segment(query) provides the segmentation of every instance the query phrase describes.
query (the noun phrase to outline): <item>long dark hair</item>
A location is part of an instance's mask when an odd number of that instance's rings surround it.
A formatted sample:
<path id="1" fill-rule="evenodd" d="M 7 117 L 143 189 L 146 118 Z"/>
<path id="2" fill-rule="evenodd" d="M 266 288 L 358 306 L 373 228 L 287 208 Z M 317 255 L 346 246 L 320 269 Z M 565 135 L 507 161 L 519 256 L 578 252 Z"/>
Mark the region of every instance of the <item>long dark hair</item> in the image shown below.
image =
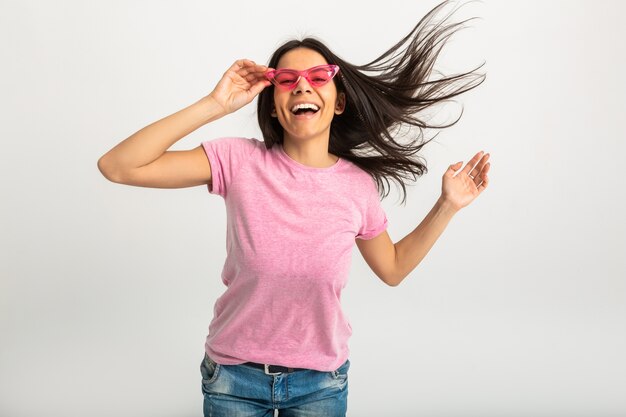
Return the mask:
<path id="1" fill-rule="evenodd" d="M 403 205 L 407 199 L 405 183 L 427 173 L 426 161 L 421 156 L 415 156 L 425 144 L 435 138 L 422 142 L 424 128 L 444 129 L 458 122 L 462 114 L 452 123 L 445 125 L 429 125 L 423 116 L 424 110 L 474 88 L 481 84 L 487 76 L 474 72 L 484 64 L 471 71 L 434 80 L 429 80 L 434 63 L 446 41 L 466 22 L 476 18 L 470 18 L 458 23 L 444 24 L 458 8 L 453 9 L 440 23 L 431 24 L 432 20 L 450 0 L 445 0 L 430 11 L 407 36 L 375 60 L 364 65 L 354 65 L 340 58 L 320 41 L 310 37 L 300 40 L 291 40 L 278 47 L 267 66 L 275 68 L 284 53 L 296 48 L 307 48 L 318 52 L 331 64 L 339 65 L 340 71 L 334 81 L 338 91 L 346 94 L 346 107 L 342 114 L 334 116 L 330 129 L 329 152 L 352 162 L 374 177 L 382 199 L 388 195 L 389 179 L 397 181 L 403 189 Z M 258 98 L 257 109 L 258 120 L 266 148 L 283 141 L 283 129 L 277 118 L 271 117 L 274 86 L 262 90 Z M 394 138 L 405 127 L 417 127 L 409 130 L 408 143 L 399 143 Z"/>

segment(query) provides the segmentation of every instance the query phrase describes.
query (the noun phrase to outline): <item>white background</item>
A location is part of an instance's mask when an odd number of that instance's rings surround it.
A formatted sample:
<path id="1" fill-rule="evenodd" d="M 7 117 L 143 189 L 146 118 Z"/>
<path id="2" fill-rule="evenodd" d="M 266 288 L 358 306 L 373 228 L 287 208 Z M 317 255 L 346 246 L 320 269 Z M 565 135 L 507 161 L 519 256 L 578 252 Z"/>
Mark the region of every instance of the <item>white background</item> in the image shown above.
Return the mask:
<path id="1" fill-rule="evenodd" d="M 186 107 L 207 94 L 235 59 L 246 57 L 265 63 L 277 45 L 294 36 L 313 35 L 325 41 L 337 54 L 356 64 L 369 62 L 404 36 L 438 1 L 333 2 L 253 1 L 1 1 L 0 15 L 0 185 L 0 417 L 202 416 L 202 399 L 199 368 L 214 302 L 224 289 L 220 276 L 225 256 L 225 212 L 223 200 L 201 187 L 166 191 L 110 183 L 97 171 L 97 159 L 114 145 L 146 125 Z M 625 192 L 621 173 L 625 147 L 626 67 L 623 19 L 626 3 L 619 1 L 487 1 L 465 5 L 453 20 L 477 16 L 469 28 L 457 33 L 445 47 L 437 68 L 447 74 L 469 70 L 485 62 L 486 82 L 444 109 L 453 117 L 464 106 L 463 118 L 424 149 L 429 172 L 410 188 L 406 206 L 400 205 L 396 188 L 384 202 L 391 238 L 397 242 L 419 224 L 439 196 L 442 174 L 450 163 L 467 160 L 480 149 L 491 153 L 490 187 L 456 216 L 426 258 L 398 288 L 386 287 L 366 265 L 355 246 L 352 274 L 342 299 L 352 324 L 349 416 L 508 417 L 512 416 L 626 416 L 626 260 Z M 259 136 L 253 104 L 185 137 L 172 149 L 190 149 L 205 140 L 223 136 Z"/>

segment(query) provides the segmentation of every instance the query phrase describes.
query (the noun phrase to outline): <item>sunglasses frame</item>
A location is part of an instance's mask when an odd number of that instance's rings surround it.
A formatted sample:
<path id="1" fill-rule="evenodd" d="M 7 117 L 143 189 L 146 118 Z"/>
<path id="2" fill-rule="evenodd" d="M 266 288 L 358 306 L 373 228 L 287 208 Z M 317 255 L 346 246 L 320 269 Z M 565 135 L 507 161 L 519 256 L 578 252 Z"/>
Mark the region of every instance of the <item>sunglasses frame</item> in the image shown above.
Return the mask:
<path id="1" fill-rule="evenodd" d="M 324 85 L 331 81 L 339 71 L 339 66 L 334 64 L 324 64 L 322 65 L 315 66 L 305 70 L 300 71 L 292 69 L 285 69 L 285 68 L 267 71 L 265 74 L 269 81 L 276 86 L 285 90 L 293 90 L 298 84 L 303 76 L 312 87 L 319 87 Z M 322 68 L 327 68 L 332 73 L 330 77 L 327 81 L 321 83 L 313 81 L 309 77 L 309 73 Z M 284 85 L 277 82 L 275 76 L 281 73 L 291 73 L 297 75 L 296 81 L 290 85 Z"/>

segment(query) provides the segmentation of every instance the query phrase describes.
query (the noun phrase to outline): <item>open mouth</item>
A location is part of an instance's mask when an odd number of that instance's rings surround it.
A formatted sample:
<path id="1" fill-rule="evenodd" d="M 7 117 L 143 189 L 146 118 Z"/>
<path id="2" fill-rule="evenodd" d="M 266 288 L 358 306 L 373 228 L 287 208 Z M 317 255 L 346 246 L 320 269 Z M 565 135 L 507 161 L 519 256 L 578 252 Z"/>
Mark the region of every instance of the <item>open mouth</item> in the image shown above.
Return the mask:
<path id="1" fill-rule="evenodd" d="M 310 116 L 318 112 L 320 108 L 316 105 L 311 103 L 304 103 L 302 104 L 298 104 L 292 107 L 291 112 L 295 115 L 297 116 L 302 115 Z"/>

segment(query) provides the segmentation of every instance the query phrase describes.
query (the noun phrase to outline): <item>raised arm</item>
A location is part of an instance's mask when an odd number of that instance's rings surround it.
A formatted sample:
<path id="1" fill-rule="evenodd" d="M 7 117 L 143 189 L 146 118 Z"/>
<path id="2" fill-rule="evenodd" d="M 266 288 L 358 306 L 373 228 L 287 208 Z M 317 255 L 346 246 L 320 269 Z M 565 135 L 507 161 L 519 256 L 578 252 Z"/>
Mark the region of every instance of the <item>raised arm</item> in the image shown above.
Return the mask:
<path id="1" fill-rule="evenodd" d="M 411 273 L 427 254 L 441 235 L 454 215 L 462 208 L 468 205 L 487 188 L 489 181 L 487 174 L 490 167 L 489 154 L 483 155 L 482 151 L 474 156 L 461 171 L 462 161 L 450 166 L 443 176 L 442 194 L 434 206 L 421 223 L 410 233 L 398 242 L 394 244 L 386 231 L 372 239 L 368 240 L 357 239 L 356 244 L 363 257 L 372 270 L 382 281 L 391 286 L 398 286 L 407 275 Z"/>
<path id="2" fill-rule="evenodd" d="M 270 83 L 263 75 L 268 68 L 248 60 L 238 60 L 228 69 L 212 92 L 193 104 L 171 115 L 157 121 L 143 128 L 115 146 L 98 160 L 98 168 L 108 180 L 118 183 L 137 186 L 160 188 L 180 188 L 206 184 L 211 181 L 211 170 L 210 165 L 201 145 L 191 150 L 183 151 L 166 151 L 177 141 L 204 125 L 237 110 L 247 104 Z"/>

